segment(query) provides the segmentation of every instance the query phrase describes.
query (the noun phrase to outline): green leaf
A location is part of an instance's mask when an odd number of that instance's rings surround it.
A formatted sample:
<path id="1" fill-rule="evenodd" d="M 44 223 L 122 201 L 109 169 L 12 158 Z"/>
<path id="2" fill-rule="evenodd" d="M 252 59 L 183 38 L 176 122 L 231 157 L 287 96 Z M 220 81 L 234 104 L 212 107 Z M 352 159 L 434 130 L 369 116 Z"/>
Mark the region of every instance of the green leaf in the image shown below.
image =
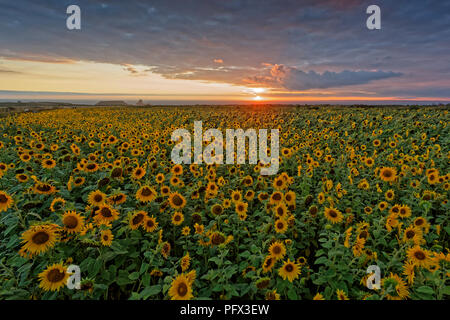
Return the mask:
<path id="1" fill-rule="evenodd" d="M 152 286 L 147 287 L 140 293 L 140 297 L 143 299 L 147 299 L 152 296 L 154 296 L 160 293 L 162 288 L 161 285 L 154 285 Z"/>

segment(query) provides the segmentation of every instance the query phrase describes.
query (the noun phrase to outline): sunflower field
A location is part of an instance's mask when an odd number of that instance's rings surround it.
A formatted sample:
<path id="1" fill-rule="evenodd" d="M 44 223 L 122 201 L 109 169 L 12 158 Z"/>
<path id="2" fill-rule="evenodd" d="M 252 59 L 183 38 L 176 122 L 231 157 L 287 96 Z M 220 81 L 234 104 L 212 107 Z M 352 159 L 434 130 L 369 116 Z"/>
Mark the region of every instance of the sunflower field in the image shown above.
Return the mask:
<path id="1" fill-rule="evenodd" d="M 245 299 L 252 300 L 297 299 L 334 300 L 391 299 L 450 299 L 449 198 L 450 131 L 448 109 L 436 107 L 386 107 L 200 106 L 196 107 L 167 107 L 75 108 L 9 115 L 0 119 L 0 299 Z M 202 120 L 204 128 L 228 129 L 277 128 L 280 133 L 280 165 L 277 175 L 260 176 L 261 163 L 239 165 L 173 164 L 170 157 L 174 145 L 170 134 L 179 127 L 193 131 L 193 122 Z M 369 266 L 377 266 L 381 273 L 379 285 L 370 289 L 367 285 Z M 71 265 L 78 266 L 82 277 L 78 287 L 69 289 L 68 280 L 72 275 Z"/>

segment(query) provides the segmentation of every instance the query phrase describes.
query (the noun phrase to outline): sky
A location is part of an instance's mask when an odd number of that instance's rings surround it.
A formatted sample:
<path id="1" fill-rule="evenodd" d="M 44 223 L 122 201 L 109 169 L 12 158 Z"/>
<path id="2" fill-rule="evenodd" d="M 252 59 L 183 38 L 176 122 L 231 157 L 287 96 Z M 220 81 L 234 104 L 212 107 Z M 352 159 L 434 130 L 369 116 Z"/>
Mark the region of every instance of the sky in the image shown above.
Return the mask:
<path id="1" fill-rule="evenodd" d="M 101 1 L 51 0 L 0 0 L 0 101 L 32 100 L 73 101 L 123 100 L 134 103 L 140 99 L 147 103 L 311 103 L 315 102 L 338 103 L 381 103 L 450 102 L 450 1 L 413 0 L 375 1 L 290 0 L 244 1 L 229 0 L 179 1 L 105 0 Z M 381 10 L 381 30 L 369 30 L 366 26 L 367 6 L 377 4 Z M 74 4 L 81 8 L 81 30 L 67 30 L 67 7 Z"/>

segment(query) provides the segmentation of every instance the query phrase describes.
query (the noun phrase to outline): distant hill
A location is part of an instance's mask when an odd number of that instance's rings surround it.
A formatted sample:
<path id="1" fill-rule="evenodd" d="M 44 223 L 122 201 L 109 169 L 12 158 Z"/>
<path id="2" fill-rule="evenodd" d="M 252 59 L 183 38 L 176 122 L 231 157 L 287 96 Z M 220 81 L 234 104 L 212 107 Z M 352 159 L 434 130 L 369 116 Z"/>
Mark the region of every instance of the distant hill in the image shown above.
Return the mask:
<path id="1" fill-rule="evenodd" d="M 122 101 L 99 101 L 99 102 L 94 105 L 97 106 L 128 106 L 128 104 L 126 102 Z"/>

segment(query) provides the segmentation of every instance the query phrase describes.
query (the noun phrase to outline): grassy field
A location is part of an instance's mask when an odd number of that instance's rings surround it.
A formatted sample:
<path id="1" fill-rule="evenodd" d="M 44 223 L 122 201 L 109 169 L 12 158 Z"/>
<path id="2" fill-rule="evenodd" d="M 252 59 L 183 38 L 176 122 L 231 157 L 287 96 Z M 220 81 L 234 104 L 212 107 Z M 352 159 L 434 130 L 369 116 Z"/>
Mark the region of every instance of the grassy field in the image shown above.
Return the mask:
<path id="1" fill-rule="evenodd" d="M 450 142 L 448 109 L 428 107 L 340 107 L 248 106 L 236 107 L 203 107 L 101 108 L 58 109 L 19 113 L 6 109 L 0 121 L 0 292 L 0 299 L 392 299 L 448 299 L 450 294 L 449 207 L 448 203 Z M 280 129 L 280 168 L 275 176 L 260 176 L 261 165 L 174 165 L 170 158 L 172 148 L 171 133 L 180 127 L 193 131 L 193 122 L 202 120 L 204 128 Z M 80 266 L 81 289 L 67 288 L 70 264 Z M 377 265 L 381 272 L 380 289 L 367 288 L 368 268 Z"/>

